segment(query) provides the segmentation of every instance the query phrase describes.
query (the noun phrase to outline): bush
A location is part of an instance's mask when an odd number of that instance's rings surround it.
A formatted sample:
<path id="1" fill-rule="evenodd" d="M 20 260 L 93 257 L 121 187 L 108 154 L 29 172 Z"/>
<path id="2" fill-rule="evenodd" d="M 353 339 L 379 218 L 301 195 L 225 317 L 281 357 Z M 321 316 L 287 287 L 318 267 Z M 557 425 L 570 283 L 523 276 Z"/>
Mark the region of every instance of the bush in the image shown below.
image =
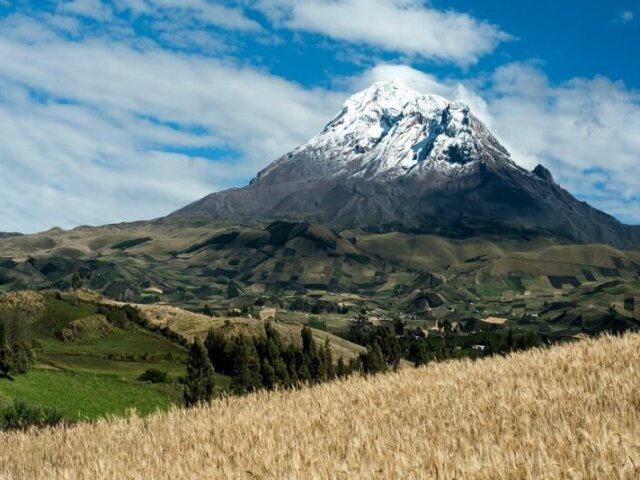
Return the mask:
<path id="1" fill-rule="evenodd" d="M 64 413 L 57 409 L 52 407 L 43 407 L 37 404 L 30 404 L 23 400 L 19 399 L 14 399 L 12 403 L 4 408 L 0 409 L 0 430 L 25 430 L 32 427 L 40 428 L 58 425 L 64 421 Z"/>
<path id="2" fill-rule="evenodd" d="M 121 328 L 126 330 L 131 327 L 129 320 L 124 310 L 116 306 L 103 304 L 98 307 L 98 313 L 104 315 L 107 319 L 107 321 L 116 327 Z"/>
<path id="3" fill-rule="evenodd" d="M 158 369 L 152 368 L 147 370 L 137 378 L 141 381 L 148 382 L 156 384 L 163 383 L 169 383 L 169 376 L 167 372 Z"/>
<path id="4" fill-rule="evenodd" d="M 13 363 L 12 370 L 18 373 L 26 373 L 31 367 L 35 363 L 36 355 L 30 343 L 21 340 L 15 343 L 12 347 Z"/>

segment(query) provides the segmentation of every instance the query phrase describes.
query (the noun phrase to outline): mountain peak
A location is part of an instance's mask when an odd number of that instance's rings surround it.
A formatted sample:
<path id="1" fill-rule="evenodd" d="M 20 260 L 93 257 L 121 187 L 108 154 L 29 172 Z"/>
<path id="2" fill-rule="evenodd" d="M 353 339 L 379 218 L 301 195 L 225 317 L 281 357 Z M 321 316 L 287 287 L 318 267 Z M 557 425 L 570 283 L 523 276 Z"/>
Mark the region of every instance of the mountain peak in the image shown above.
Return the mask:
<path id="1" fill-rule="evenodd" d="M 424 94 L 412 89 L 397 81 L 381 81 L 373 84 L 369 87 L 349 97 L 343 106 L 341 111 L 336 118 L 340 117 L 344 110 L 348 110 L 352 115 L 360 113 L 366 113 L 371 111 L 390 114 L 397 114 L 403 111 L 407 106 L 411 105 L 415 110 L 420 109 L 425 109 L 443 108 L 450 103 L 447 99 L 437 95 Z"/>
<path id="2" fill-rule="evenodd" d="M 532 171 L 533 174 L 537 177 L 541 179 L 551 183 L 555 183 L 555 182 L 551 173 L 547 168 L 540 164 L 538 164 Z"/>
<path id="3" fill-rule="evenodd" d="M 407 175 L 417 179 L 436 174 L 450 176 L 470 165 L 482 161 L 500 161 L 512 164 L 508 153 L 472 113 L 467 105 L 461 102 L 452 102 L 438 95 L 424 94 L 395 81 L 378 82 L 348 98 L 339 112 L 320 133 L 292 152 L 282 157 L 261 172 L 252 182 L 280 183 L 292 180 L 303 172 L 306 179 L 350 178 L 355 179 L 374 179 L 378 181 L 391 181 Z"/>

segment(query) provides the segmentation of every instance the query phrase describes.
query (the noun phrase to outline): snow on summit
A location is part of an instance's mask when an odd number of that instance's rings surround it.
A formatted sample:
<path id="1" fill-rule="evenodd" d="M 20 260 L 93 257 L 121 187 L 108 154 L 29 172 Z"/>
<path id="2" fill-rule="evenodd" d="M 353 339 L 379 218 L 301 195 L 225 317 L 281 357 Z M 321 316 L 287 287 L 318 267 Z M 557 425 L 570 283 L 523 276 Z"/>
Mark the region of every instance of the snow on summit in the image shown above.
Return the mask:
<path id="1" fill-rule="evenodd" d="M 471 114 L 468 106 L 460 102 L 451 102 L 441 96 L 420 93 L 397 82 L 376 82 L 370 87 L 350 97 L 337 115 L 324 129 L 305 144 L 279 159 L 260 173 L 255 181 L 264 181 L 283 167 L 288 171 L 293 169 L 330 177 L 338 176 L 382 180 L 391 180 L 404 175 L 425 175 L 435 170 L 443 174 L 453 174 L 457 171 L 465 170 L 469 164 L 486 158 L 489 151 L 510 162 L 508 154 L 491 135 L 484 125 Z M 314 162 L 313 166 L 293 167 L 299 162 Z"/>

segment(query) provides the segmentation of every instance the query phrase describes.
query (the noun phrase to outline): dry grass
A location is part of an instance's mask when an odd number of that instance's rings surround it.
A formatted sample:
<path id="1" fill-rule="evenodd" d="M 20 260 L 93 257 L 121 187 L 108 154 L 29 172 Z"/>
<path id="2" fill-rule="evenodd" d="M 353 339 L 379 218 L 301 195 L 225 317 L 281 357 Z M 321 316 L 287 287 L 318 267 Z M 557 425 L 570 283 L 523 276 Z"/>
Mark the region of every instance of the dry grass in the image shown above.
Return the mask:
<path id="1" fill-rule="evenodd" d="M 18 291 L 16 292 L 10 292 L 0 295 L 0 311 L 13 310 L 19 307 L 21 311 L 23 311 L 31 315 L 36 315 L 42 312 L 45 307 L 45 298 L 41 293 L 30 291 Z"/>
<path id="2" fill-rule="evenodd" d="M 234 336 L 243 333 L 249 335 L 257 335 L 264 334 L 264 326 L 267 321 L 234 317 L 210 317 L 205 315 L 184 310 L 172 305 L 136 305 L 151 323 L 162 326 L 166 326 L 190 339 L 197 337 L 204 339 L 210 329 L 220 329 L 229 336 Z M 346 361 L 358 356 L 365 348 L 326 332 L 312 329 L 314 339 L 318 345 L 323 345 L 327 337 L 329 338 L 334 361 L 341 357 Z M 279 331 L 286 343 L 292 342 L 301 347 L 301 324 L 292 324 L 277 322 L 270 322 Z"/>
<path id="3" fill-rule="evenodd" d="M 432 478 L 519 479 L 562 478 L 640 478 L 640 334 L 627 337 L 590 340 L 548 350 L 529 351 L 504 358 L 438 364 L 367 379 L 356 378 L 292 392 L 263 393 L 218 401 L 209 407 L 187 411 L 177 410 L 143 419 L 135 417 L 31 433 L 7 433 L 0 435 L 0 478 L 338 478 Z"/>

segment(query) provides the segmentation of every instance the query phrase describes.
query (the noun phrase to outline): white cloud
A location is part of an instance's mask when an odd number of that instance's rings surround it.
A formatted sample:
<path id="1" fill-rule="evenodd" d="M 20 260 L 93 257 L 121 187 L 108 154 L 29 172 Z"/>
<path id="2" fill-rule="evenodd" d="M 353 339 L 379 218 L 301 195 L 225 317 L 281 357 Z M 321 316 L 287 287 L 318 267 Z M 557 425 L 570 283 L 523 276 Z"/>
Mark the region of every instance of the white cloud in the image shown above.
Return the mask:
<path id="1" fill-rule="evenodd" d="M 259 31 L 263 28 L 256 22 L 248 18 L 240 8 L 231 8 L 209 0 L 115 0 L 118 10 L 127 10 L 137 15 L 162 16 L 172 21 L 177 21 L 181 22 L 187 19 L 210 25 L 221 27 L 227 29 L 247 31 Z"/>
<path id="2" fill-rule="evenodd" d="M 622 12 L 619 18 L 619 20 L 623 23 L 628 23 L 634 20 L 634 12 L 632 11 L 625 11 L 623 12 Z"/>
<path id="3" fill-rule="evenodd" d="M 547 164 L 569 190 L 583 198 L 593 198 L 594 204 L 626 219 L 640 222 L 640 201 L 634 203 L 635 216 L 629 217 L 629 191 L 640 192 L 640 176 L 636 174 L 640 153 L 640 93 L 627 89 L 624 84 L 600 77 L 590 79 L 576 78 L 554 86 L 541 71 L 523 64 L 512 64 L 498 69 L 494 77 L 492 97 L 489 101 L 491 113 L 496 123 L 498 133 L 531 158 Z M 584 170 L 607 172 L 608 179 L 605 186 L 600 186 L 597 181 L 585 177 Z M 604 195 L 606 202 L 600 200 Z"/>
<path id="4" fill-rule="evenodd" d="M 428 6 L 422 0 L 255 0 L 253 5 L 264 13 L 278 26 L 289 29 L 322 34 L 337 40 L 372 46 L 383 50 L 466 65 L 476 63 L 481 56 L 492 51 L 502 42 L 511 37 L 492 24 L 477 20 L 467 14 L 450 11 L 437 10 Z"/>
<path id="5" fill-rule="evenodd" d="M 112 12 L 111 7 L 100 0 L 72 0 L 70 1 L 65 1 L 58 6 L 58 10 L 61 12 L 92 18 L 96 20 L 103 21 L 110 20 L 112 17 Z"/>
<path id="6" fill-rule="evenodd" d="M 167 51 L 156 48 L 138 49 L 123 43 L 93 39 L 71 42 L 43 30 L 34 38 L 6 34 L 0 25 L 0 56 L 3 60 L 0 81 L 0 178 L 6 179 L 0 199 L 0 211 L 5 212 L 0 230 L 34 231 L 57 225 L 68 227 L 83 223 L 91 224 L 140 219 L 165 214 L 210 192 L 243 183 L 265 165 L 314 134 L 337 109 L 343 97 L 323 90 L 310 90 L 267 73 L 226 61 Z M 203 159 L 201 151 L 218 148 L 219 161 Z"/>

